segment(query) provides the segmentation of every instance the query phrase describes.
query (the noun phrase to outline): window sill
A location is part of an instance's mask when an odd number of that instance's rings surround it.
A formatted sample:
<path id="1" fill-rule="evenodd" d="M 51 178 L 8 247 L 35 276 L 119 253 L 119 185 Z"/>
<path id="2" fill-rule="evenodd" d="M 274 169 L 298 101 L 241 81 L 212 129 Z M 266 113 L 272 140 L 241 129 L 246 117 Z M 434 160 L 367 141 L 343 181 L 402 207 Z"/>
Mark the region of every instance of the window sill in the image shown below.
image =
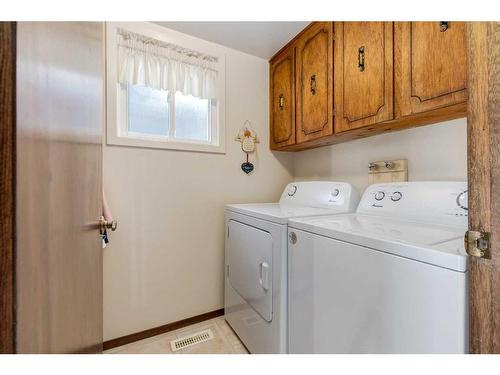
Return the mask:
<path id="1" fill-rule="evenodd" d="M 106 145 L 130 147 L 172 150 L 194 152 L 225 154 L 225 145 L 215 145 L 198 143 L 186 141 L 178 141 L 154 139 L 125 137 L 113 136 L 108 134 Z"/>

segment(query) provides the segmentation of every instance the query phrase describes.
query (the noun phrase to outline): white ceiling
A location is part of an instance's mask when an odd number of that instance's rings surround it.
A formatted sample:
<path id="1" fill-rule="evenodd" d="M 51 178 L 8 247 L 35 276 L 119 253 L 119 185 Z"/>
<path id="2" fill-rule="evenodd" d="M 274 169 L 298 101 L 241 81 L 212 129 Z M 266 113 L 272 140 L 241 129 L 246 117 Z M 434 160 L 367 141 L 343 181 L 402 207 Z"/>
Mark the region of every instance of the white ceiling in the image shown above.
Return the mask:
<path id="1" fill-rule="evenodd" d="M 253 55 L 263 58 L 267 60 L 272 56 L 310 22 L 154 22 L 165 27 L 229 47 Z"/>

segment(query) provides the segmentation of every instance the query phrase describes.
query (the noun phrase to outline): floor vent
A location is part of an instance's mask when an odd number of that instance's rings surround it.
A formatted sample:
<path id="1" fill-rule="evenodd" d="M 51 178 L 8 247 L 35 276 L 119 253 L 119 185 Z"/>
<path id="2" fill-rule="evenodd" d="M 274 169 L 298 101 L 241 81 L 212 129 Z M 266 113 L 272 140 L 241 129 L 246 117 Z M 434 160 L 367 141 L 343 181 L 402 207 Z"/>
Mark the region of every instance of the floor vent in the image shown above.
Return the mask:
<path id="1" fill-rule="evenodd" d="M 170 342 L 172 351 L 176 351 L 204 342 L 208 341 L 214 338 L 214 336 L 210 328 L 206 330 L 201 331 L 188 336 L 177 339 Z"/>

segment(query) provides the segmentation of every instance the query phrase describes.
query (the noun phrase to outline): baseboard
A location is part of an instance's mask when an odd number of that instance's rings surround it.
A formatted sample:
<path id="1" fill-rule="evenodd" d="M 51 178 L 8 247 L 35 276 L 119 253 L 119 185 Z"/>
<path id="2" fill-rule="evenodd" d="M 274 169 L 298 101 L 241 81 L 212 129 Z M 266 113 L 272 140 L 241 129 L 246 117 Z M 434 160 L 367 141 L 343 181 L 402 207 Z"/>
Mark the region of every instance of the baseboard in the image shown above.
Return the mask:
<path id="1" fill-rule="evenodd" d="M 171 331 L 211 319 L 224 315 L 224 309 L 219 309 L 214 311 L 213 311 L 178 321 L 157 327 L 109 340 L 103 343 L 103 350 L 107 350 L 124 345 Z"/>

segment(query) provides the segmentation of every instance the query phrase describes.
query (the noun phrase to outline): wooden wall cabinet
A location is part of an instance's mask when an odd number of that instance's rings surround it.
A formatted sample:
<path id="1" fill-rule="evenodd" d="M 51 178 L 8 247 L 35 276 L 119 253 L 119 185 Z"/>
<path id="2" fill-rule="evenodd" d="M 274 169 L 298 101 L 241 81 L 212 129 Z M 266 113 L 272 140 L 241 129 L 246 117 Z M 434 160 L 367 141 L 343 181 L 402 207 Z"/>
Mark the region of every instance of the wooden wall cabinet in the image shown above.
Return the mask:
<path id="1" fill-rule="evenodd" d="M 270 64 L 270 143 L 271 149 L 278 149 L 285 146 L 294 145 L 296 141 L 295 122 L 295 50 L 292 45 L 273 59 Z"/>
<path id="2" fill-rule="evenodd" d="M 467 86 L 467 60 L 466 25 L 462 22 L 313 22 L 297 36 L 270 61 L 270 120 L 271 150 L 298 151 L 325 145 L 339 143 L 391 131 L 405 129 L 466 116 Z"/>
<path id="3" fill-rule="evenodd" d="M 333 77 L 332 73 L 333 63 L 333 22 L 318 22 L 308 29 L 295 42 L 296 56 L 296 142 L 300 143 L 316 139 L 333 134 Z"/>
<path id="4" fill-rule="evenodd" d="M 424 112 L 465 102 L 467 101 L 467 57 L 466 22 L 396 22 L 394 35 L 396 43 L 395 58 L 395 68 L 396 100 L 397 104 L 396 113 L 400 117 Z"/>
<path id="5" fill-rule="evenodd" d="M 376 124 L 393 119 L 393 22 L 342 22 L 336 24 L 335 31 L 335 87 L 336 91 L 335 100 L 335 132 L 341 132 Z"/>

